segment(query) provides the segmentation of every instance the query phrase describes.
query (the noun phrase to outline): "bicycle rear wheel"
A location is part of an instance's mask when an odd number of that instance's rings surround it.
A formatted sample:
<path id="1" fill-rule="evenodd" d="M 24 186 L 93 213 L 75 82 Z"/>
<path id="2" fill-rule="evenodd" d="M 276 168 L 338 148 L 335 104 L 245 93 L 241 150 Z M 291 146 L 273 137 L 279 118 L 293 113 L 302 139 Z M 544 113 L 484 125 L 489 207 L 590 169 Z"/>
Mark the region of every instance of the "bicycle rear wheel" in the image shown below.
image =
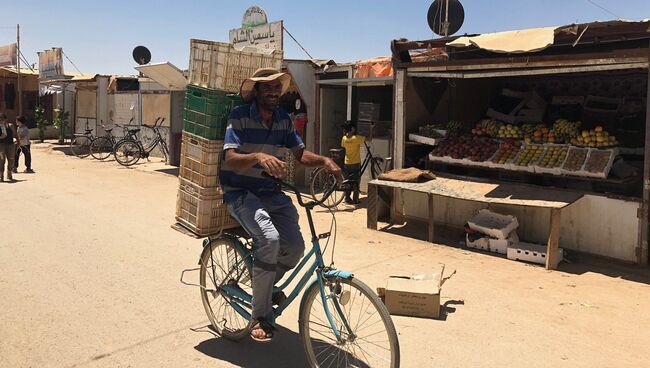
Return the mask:
<path id="1" fill-rule="evenodd" d="M 344 279 L 331 277 L 327 279 L 325 289 L 328 307 L 343 340 L 338 342 L 331 328 L 325 313 L 318 283 L 313 284 L 305 293 L 304 304 L 301 304 L 299 324 L 300 334 L 310 365 L 314 367 L 380 367 L 395 368 L 399 367 L 400 359 L 399 343 L 396 331 L 387 309 L 376 295 L 367 285 L 356 279 Z"/>
<path id="2" fill-rule="evenodd" d="M 206 245 L 201 256 L 200 274 L 201 296 L 205 311 L 214 329 L 222 336 L 231 340 L 238 341 L 248 336 L 248 321 L 235 310 L 228 301 L 227 296 L 219 290 L 219 286 L 223 284 L 237 285 L 244 291 L 252 295 L 252 271 L 244 261 L 246 255 L 235 246 L 231 240 L 223 238 L 217 238 Z"/>
<path id="3" fill-rule="evenodd" d="M 137 163 L 142 155 L 142 152 L 140 147 L 136 142 L 128 140 L 124 140 L 117 144 L 114 152 L 116 160 L 118 163 L 124 166 L 131 166 Z"/>
<path id="4" fill-rule="evenodd" d="M 92 142 L 90 138 L 86 136 L 77 136 L 72 139 L 70 145 L 70 149 L 72 153 L 76 156 L 80 158 L 84 158 L 90 156 L 90 146 Z"/>
<path id="5" fill-rule="evenodd" d="M 337 187 L 328 198 L 326 201 L 321 204 L 323 207 L 330 208 L 334 208 L 340 204 L 344 197 L 344 192 L 340 190 L 340 188 L 335 176 L 327 171 L 323 168 L 318 168 L 313 173 L 310 185 L 310 193 L 316 201 L 320 201 L 325 193 L 333 186 Z"/>
<path id="6" fill-rule="evenodd" d="M 112 142 L 109 138 L 105 137 L 100 137 L 94 140 L 93 140 L 90 146 L 90 153 L 92 156 L 94 158 L 101 161 L 107 159 L 113 152 L 113 146 Z"/>

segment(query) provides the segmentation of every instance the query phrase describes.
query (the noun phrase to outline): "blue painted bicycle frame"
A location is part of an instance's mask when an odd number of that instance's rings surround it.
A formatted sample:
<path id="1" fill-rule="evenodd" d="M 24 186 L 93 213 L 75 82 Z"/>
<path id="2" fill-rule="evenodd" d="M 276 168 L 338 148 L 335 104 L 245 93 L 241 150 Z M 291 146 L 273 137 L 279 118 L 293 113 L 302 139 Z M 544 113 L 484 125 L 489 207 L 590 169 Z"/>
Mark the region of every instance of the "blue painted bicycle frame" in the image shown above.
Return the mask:
<path id="1" fill-rule="evenodd" d="M 274 324 L 276 319 L 296 298 L 300 292 L 304 289 L 314 272 L 316 276 L 309 284 L 308 288 L 317 282 L 319 288 L 322 304 L 329 323 L 337 339 L 342 341 L 340 332 L 337 327 L 327 302 L 328 296 L 325 289 L 325 279 L 333 277 L 348 279 L 354 277 L 351 273 L 343 271 L 333 270 L 324 271 L 325 267 L 319 242 L 319 237 L 316 235 L 310 210 L 312 206 L 305 206 L 312 236 L 312 248 L 302 259 L 283 284 L 275 288 L 274 291 L 284 291 L 314 256 L 315 260 L 307 267 L 297 284 L 284 301 L 274 309 L 269 321 Z M 219 287 L 229 298 L 228 303 L 243 317 L 250 321 L 252 306 L 252 296 L 238 287 L 229 285 L 223 285 Z M 252 270 L 253 265 L 252 254 L 237 237 L 224 234 L 223 236 L 232 241 L 241 254 L 248 254 L 243 260 Z M 333 303 L 349 333 L 352 334 L 351 330 L 346 321 L 335 297 Z M 208 246 L 209 240 L 203 244 Z M 303 294 L 303 301 L 307 296 Z"/>

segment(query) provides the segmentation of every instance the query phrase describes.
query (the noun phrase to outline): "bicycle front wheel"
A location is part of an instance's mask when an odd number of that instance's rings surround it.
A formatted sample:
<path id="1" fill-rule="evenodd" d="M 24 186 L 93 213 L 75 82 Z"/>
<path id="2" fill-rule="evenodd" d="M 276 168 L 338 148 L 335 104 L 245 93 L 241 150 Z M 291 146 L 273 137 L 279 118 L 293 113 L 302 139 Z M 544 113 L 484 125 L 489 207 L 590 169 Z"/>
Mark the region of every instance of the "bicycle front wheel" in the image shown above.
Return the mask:
<path id="1" fill-rule="evenodd" d="M 391 318 L 386 308 L 378 297 L 367 285 L 356 279 L 327 278 L 325 288 L 327 306 L 341 336 L 340 341 L 336 338 L 326 315 L 318 283 L 313 284 L 306 292 L 304 302 L 301 306 L 299 324 L 300 334 L 310 365 L 314 367 L 378 367 L 395 368 L 399 367 L 400 357 L 398 337 Z"/>
<path id="2" fill-rule="evenodd" d="M 110 139 L 106 137 L 101 137 L 92 141 L 90 148 L 90 153 L 92 157 L 98 160 L 104 160 L 108 158 L 113 152 L 113 145 Z"/>
<path id="3" fill-rule="evenodd" d="M 313 173 L 310 185 L 310 193 L 314 199 L 314 200 L 319 201 L 323 198 L 323 195 L 333 186 L 337 187 L 323 204 L 322 202 L 322 206 L 328 208 L 334 208 L 340 204 L 344 197 L 344 192 L 338 189 L 340 188 L 335 176 L 327 172 L 324 168 L 319 168 Z"/>
<path id="4" fill-rule="evenodd" d="M 214 329 L 222 336 L 231 340 L 238 341 L 248 336 L 248 321 L 235 310 L 229 302 L 228 296 L 218 289 L 223 284 L 236 285 L 245 292 L 252 295 L 252 271 L 244 260 L 246 255 L 235 246 L 230 239 L 218 238 L 206 245 L 201 256 L 200 275 L 201 297 L 205 311 Z"/>
<path id="5" fill-rule="evenodd" d="M 90 156 L 90 146 L 92 142 L 90 138 L 86 136 L 78 136 L 73 138 L 70 144 L 71 153 L 80 158 L 84 158 Z"/>
<path id="6" fill-rule="evenodd" d="M 137 163 L 142 155 L 142 152 L 140 147 L 136 142 L 128 140 L 124 140 L 115 147 L 115 155 L 116 161 L 120 164 L 124 166 L 131 166 Z"/>

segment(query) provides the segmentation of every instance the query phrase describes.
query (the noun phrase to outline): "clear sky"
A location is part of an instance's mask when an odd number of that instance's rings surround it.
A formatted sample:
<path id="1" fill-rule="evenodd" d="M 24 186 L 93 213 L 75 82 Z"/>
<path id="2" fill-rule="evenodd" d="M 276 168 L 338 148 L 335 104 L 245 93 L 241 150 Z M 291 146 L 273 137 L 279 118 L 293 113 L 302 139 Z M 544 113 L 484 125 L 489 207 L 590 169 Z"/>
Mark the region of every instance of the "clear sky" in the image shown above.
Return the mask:
<path id="1" fill-rule="evenodd" d="M 345 62 L 390 54 L 390 40 L 398 38 L 417 40 L 433 38 L 426 21 L 426 13 L 431 1 L 402 0 L 389 1 L 381 0 L 330 0 L 326 1 L 290 0 L 221 1 L 217 0 L 158 0 L 119 0 L 97 1 L 64 0 L 54 1 L 34 0 L 29 2 L 3 1 L 3 16 L 0 22 L 0 45 L 15 41 L 15 23 L 21 23 L 21 50 L 30 63 L 38 63 L 36 52 L 53 47 L 63 47 L 65 54 L 85 73 L 116 74 L 135 74 L 131 51 L 136 45 L 145 45 L 152 51 L 152 62 L 170 61 L 182 69 L 188 68 L 190 37 L 227 42 L 229 29 L 240 27 L 243 13 L 250 5 L 258 5 L 265 9 L 270 21 L 283 20 L 286 27 L 314 57 Z M 586 0 L 461 0 L 465 9 L 465 22 L 459 33 L 480 33 L 612 19 L 616 17 Z M 591 0 L 622 18 L 634 20 L 650 18 L 650 0 Z M 308 58 L 293 42 L 285 36 L 285 58 Z M 75 72 L 74 67 L 65 59 L 65 71 Z"/>

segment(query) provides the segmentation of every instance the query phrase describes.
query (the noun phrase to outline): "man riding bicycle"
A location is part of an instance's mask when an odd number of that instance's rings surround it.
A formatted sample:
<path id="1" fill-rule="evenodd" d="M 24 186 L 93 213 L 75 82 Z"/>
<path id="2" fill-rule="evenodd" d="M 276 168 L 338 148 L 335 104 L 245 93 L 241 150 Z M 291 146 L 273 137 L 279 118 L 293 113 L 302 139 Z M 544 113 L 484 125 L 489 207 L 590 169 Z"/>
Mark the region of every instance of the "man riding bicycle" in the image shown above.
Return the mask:
<path id="1" fill-rule="evenodd" d="M 273 327 L 267 320 L 274 304 L 278 304 L 286 297 L 282 294 L 272 294 L 273 287 L 287 271 L 295 267 L 304 254 L 305 245 L 298 223 L 298 213 L 290 198 L 282 192 L 276 182 L 261 175 L 265 171 L 275 178 L 283 178 L 287 172 L 287 164 L 281 160 L 287 148 L 292 151 L 297 161 L 306 166 L 325 168 L 342 181 L 341 169 L 331 159 L 307 151 L 288 114 L 279 107 L 280 97 L 289 89 L 291 76 L 270 68 L 256 70 L 253 76 L 243 82 L 240 90 L 242 98 L 247 104 L 235 108 L 230 115 L 224 141 L 224 154 L 219 175 L 224 192 L 224 199 L 232 216 L 236 218 L 252 238 L 254 259 L 252 287 L 253 292 L 251 320 L 249 326 L 251 336 L 255 341 L 268 342 L 273 338 Z"/>

